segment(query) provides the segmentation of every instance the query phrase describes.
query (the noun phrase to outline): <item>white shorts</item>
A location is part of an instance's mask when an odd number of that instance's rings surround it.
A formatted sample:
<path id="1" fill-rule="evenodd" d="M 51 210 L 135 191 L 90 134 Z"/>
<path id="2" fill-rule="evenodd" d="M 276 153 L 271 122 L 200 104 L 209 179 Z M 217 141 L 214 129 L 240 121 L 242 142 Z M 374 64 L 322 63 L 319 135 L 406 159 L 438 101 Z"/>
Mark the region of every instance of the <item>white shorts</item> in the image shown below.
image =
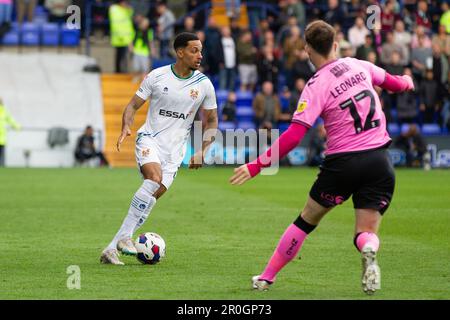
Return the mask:
<path id="1" fill-rule="evenodd" d="M 164 155 L 161 151 L 156 141 L 152 137 L 139 134 L 136 141 L 136 147 L 135 152 L 136 160 L 139 170 L 144 165 L 148 163 L 158 163 L 161 165 L 162 173 L 162 186 L 163 184 L 168 190 L 175 178 L 182 161 L 178 162 L 171 161 L 169 157 Z"/>

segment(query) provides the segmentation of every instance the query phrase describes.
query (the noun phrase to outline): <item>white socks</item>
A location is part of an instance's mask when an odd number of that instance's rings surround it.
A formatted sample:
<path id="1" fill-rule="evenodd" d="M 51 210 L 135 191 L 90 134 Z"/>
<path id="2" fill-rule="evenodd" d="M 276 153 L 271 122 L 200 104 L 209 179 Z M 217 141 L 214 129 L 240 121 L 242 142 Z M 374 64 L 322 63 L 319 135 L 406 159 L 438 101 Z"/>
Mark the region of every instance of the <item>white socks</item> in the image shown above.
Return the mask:
<path id="1" fill-rule="evenodd" d="M 159 184 L 151 180 L 146 179 L 135 194 L 131 202 L 128 213 L 123 222 L 121 227 L 107 248 L 108 249 L 115 249 L 118 241 L 124 238 L 131 238 L 136 230 L 146 221 L 156 201 L 154 194 L 160 187 Z"/>

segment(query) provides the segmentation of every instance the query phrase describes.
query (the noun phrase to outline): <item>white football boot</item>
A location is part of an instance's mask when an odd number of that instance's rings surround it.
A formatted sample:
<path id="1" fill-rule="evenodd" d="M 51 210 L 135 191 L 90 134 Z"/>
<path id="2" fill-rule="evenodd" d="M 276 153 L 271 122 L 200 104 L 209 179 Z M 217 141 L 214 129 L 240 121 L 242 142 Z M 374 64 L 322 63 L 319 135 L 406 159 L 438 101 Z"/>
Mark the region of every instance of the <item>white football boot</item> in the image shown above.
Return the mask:
<path id="1" fill-rule="evenodd" d="M 130 238 L 126 238 L 119 240 L 117 244 L 117 248 L 122 254 L 126 255 L 130 255 L 134 256 L 137 255 L 137 251 L 134 245 L 134 243 L 132 239 Z"/>
<path id="2" fill-rule="evenodd" d="M 375 293 L 375 291 L 381 289 L 381 274 L 380 269 L 377 262 L 376 256 L 376 252 L 369 246 L 364 246 L 361 252 L 362 254 L 362 265 L 363 269 L 362 276 L 362 286 L 363 290 L 366 294 L 371 295 Z"/>
<path id="3" fill-rule="evenodd" d="M 257 275 L 252 277 L 252 285 L 253 289 L 261 291 L 268 291 L 270 286 L 272 283 L 268 281 L 261 279 L 259 279 L 260 275 Z"/>
<path id="4" fill-rule="evenodd" d="M 115 249 L 105 249 L 102 253 L 101 257 L 100 258 L 100 262 L 104 264 L 123 265 L 125 264 L 123 262 L 119 260 L 119 254 L 117 250 Z"/>

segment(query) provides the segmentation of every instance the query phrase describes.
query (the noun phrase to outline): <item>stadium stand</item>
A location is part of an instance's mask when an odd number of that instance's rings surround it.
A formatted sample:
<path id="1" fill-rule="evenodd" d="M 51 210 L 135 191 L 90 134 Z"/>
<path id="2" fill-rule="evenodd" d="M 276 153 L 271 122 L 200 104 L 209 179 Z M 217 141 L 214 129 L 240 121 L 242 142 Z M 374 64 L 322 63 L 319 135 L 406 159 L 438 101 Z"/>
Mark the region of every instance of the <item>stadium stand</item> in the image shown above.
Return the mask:
<path id="1" fill-rule="evenodd" d="M 406 47 L 410 57 L 407 64 L 400 66 L 389 63 L 381 66 L 401 73 L 413 67 L 411 49 L 418 46 L 418 39 L 424 34 L 428 48 L 433 55 L 426 58 L 434 63 L 425 67 L 433 69 L 433 85 L 423 86 L 423 91 L 413 93 L 417 114 L 413 119 L 399 118 L 396 97 L 380 90 L 380 98 L 385 106 L 385 112 L 389 120 L 388 130 L 393 137 L 406 130 L 410 122 L 418 124 L 423 134 L 428 137 L 448 135 L 449 112 L 448 75 L 440 70 L 448 70 L 450 50 L 449 19 L 443 19 L 444 15 L 449 16 L 450 11 L 447 2 L 432 2 L 424 13 L 417 14 L 417 4 L 406 4 L 402 1 L 390 1 L 380 4 L 382 10 L 388 3 L 394 3 L 394 14 L 384 20 L 394 22 L 382 26 L 382 31 L 367 30 L 373 42 L 368 48 L 348 47 L 350 43 L 349 34 L 353 27 L 353 34 L 365 33 L 355 29 L 355 17 L 360 16 L 366 19 L 366 7 L 372 1 L 341 1 L 336 8 L 330 8 L 326 1 L 292 1 L 286 2 L 270 1 L 266 3 L 240 1 L 240 14 L 232 21 L 227 13 L 225 1 L 201 1 L 197 7 L 192 7 L 185 13 L 186 2 L 168 0 L 168 5 L 176 15 L 175 31 L 183 31 L 186 16 L 194 16 L 196 23 L 193 31 L 204 31 L 209 17 L 213 17 L 219 26 L 230 26 L 236 43 L 241 32 L 250 28 L 253 46 L 258 50 L 258 60 L 265 45 L 271 47 L 276 63 L 270 68 L 277 68 L 276 90 L 281 100 L 282 113 L 290 113 L 290 101 L 281 94 L 286 85 L 299 78 L 308 79 L 304 62 L 299 60 L 293 66 L 293 70 L 284 70 L 284 42 L 291 31 L 288 24 L 289 17 L 304 10 L 306 19 L 296 15 L 302 37 L 306 23 L 316 18 L 324 19 L 335 26 L 338 31 L 339 47 L 347 49 L 337 51 L 341 56 L 362 54 L 362 58 L 380 64 L 379 57 L 385 43 L 386 31 L 392 31 L 397 42 Z M 109 30 L 108 8 L 113 1 L 83 1 L 83 21 L 81 30 L 72 30 L 61 24 L 49 23 L 49 13 L 41 0 L 36 8 L 33 21 L 20 24 L 14 21 L 1 40 L 6 52 L 11 52 L 15 48 L 37 47 L 41 50 L 50 47 L 83 49 L 85 54 L 93 57 L 104 73 L 101 77 L 94 75 L 101 84 L 95 94 L 105 109 L 101 113 L 101 126 L 91 122 L 99 131 L 108 146 L 105 152 L 113 166 L 135 166 L 123 159 L 131 157 L 129 147 L 125 145 L 123 153 L 115 158 L 113 147 L 121 119 L 121 113 L 131 95 L 135 92 L 137 85 L 129 74 L 111 74 L 115 52 L 109 43 Z M 73 59 L 87 62 L 88 58 L 82 56 L 62 55 L 30 55 L 25 53 L 16 57 L 2 55 L 2 63 L 23 63 L 31 68 L 39 66 L 40 71 L 31 78 L 41 86 L 52 83 L 39 72 L 51 74 L 58 63 L 69 63 Z M 246 129 L 255 128 L 252 106 L 253 98 L 261 89 L 259 84 L 254 92 L 239 92 L 240 80 L 238 75 L 235 82 L 236 102 L 236 122 L 220 121 L 219 126 L 221 130 L 236 128 Z M 215 86 L 219 109 L 227 99 L 228 91 L 218 89 L 219 76 L 209 72 L 208 60 L 204 59 L 202 71 L 208 75 Z M 426 97 L 435 97 L 436 104 L 426 108 L 435 110 L 431 121 L 424 121 L 423 103 Z M 173 57 L 161 59 L 156 49 L 152 57 L 152 69 L 175 62 Z M 157 29 L 157 17 L 151 5 L 146 15 L 150 19 L 153 30 Z M 20 113 L 25 102 L 21 100 L 17 107 L 12 99 L 20 99 L 9 96 L 8 105 Z M 2 72 L 3 81 L 18 70 L 25 72 L 22 65 L 13 71 L 6 65 L 8 72 Z M 277 125 L 281 132 L 290 124 L 284 119 Z M 37 92 L 36 100 L 38 104 L 43 104 L 42 92 Z M 396 20 L 404 23 L 404 31 L 397 30 Z M 94 30 L 98 26 L 103 34 L 99 41 Z M 207 13 L 204 21 L 197 19 L 200 12 Z M 84 128 L 85 122 L 71 125 L 70 127 Z M 421 85 L 422 77 L 417 77 L 417 89 Z M 158 34 L 153 41 L 158 49 Z M 50 56 L 55 65 L 50 67 Z M 295 88 L 288 88 L 293 95 Z M 403 97 L 403 103 L 411 98 Z M 87 92 L 85 88 L 80 88 L 81 92 Z M 103 130 L 103 119 L 107 128 Z M 6 90 L 13 84 L 7 83 Z M 51 94 L 44 89 L 48 98 Z M 28 64 L 34 59 L 35 65 Z M 42 124 L 49 129 L 50 124 Z M 412 72 L 417 76 L 417 69 Z"/>

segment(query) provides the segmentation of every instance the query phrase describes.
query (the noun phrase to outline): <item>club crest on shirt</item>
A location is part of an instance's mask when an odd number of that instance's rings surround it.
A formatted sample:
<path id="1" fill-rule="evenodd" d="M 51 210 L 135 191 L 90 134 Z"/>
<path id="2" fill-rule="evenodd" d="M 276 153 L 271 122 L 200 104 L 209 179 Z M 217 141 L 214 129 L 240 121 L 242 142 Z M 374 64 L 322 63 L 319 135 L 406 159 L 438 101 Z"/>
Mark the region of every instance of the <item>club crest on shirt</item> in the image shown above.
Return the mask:
<path id="1" fill-rule="evenodd" d="M 297 105 L 297 109 L 296 112 L 300 113 L 304 111 L 307 108 L 308 104 L 307 100 L 299 100 Z"/>
<path id="2" fill-rule="evenodd" d="M 146 148 L 148 149 L 143 149 L 141 153 L 142 155 L 142 157 L 148 157 L 150 153 L 150 149 Z"/>
<path id="3" fill-rule="evenodd" d="M 193 100 L 197 99 L 199 94 L 199 90 L 195 89 L 191 89 L 190 92 L 190 96 Z"/>
<path id="4" fill-rule="evenodd" d="M 163 94 L 168 94 L 168 88 L 166 87 L 164 87 L 163 92 Z"/>

